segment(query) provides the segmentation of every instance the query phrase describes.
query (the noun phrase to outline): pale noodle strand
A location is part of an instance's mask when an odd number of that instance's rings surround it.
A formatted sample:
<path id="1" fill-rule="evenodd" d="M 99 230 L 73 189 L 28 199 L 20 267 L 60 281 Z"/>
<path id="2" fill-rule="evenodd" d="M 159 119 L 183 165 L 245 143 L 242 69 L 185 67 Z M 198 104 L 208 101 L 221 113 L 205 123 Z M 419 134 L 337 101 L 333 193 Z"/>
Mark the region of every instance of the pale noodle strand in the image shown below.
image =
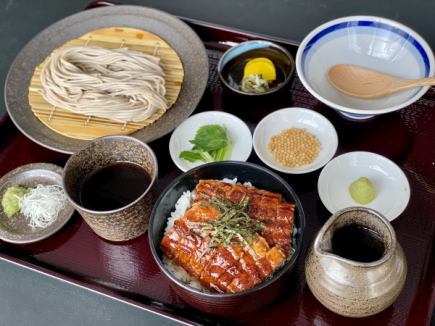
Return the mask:
<path id="1" fill-rule="evenodd" d="M 165 97 L 166 92 L 164 74 L 163 70 L 159 64 L 160 59 L 154 56 L 124 48 L 114 49 L 86 46 L 75 46 L 58 50 L 52 54 L 45 64 L 40 75 L 40 80 L 43 88 L 42 95 L 46 101 L 55 107 L 66 109 L 73 112 L 89 116 L 94 116 L 123 122 L 134 121 L 142 121 L 150 117 L 159 109 L 167 110 L 168 106 Z"/>

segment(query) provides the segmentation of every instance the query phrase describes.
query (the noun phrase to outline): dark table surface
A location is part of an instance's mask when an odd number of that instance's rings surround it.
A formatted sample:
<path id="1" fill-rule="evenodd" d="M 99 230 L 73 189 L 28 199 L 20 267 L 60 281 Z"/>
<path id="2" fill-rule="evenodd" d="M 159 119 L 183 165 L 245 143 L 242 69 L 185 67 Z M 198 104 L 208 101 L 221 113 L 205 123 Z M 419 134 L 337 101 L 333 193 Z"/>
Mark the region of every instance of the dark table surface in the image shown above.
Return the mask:
<path id="1" fill-rule="evenodd" d="M 137 1 L 131 0 L 117 3 L 144 5 L 157 8 L 178 15 L 261 33 L 299 41 L 313 28 L 325 21 L 342 16 L 361 14 L 383 16 L 397 20 L 411 27 L 424 37 L 433 48 L 435 44 L 435 22 L 430 14 L 435 12 L 435 2 L 421 0 L 412 2 L 412 8 L 409 7 L 409 1 L 349 1 L 333 0 L 311 1 L 281 0 L 277 1 L 243 0 L 234 1 L 222 0 L 183 0 L 173 1 L 165 0 Z M 176 323 L 104 297 L 5 262 L 0 262 L 0 325 L 146 325 L 150 324 L 171 325 Z M 0 0 L 0 35 L 2 47 L 0 54 L 0 79 L 3 84 L 9 65 L 22 46 L 41 30 L 55 21 L 81 10 L 88 1 L 80 0 L 63 1 L 49 0 L 42 1 L 18 0 Z M 0 115 L 6 111 L 2 99 L 0 105 Z"/>

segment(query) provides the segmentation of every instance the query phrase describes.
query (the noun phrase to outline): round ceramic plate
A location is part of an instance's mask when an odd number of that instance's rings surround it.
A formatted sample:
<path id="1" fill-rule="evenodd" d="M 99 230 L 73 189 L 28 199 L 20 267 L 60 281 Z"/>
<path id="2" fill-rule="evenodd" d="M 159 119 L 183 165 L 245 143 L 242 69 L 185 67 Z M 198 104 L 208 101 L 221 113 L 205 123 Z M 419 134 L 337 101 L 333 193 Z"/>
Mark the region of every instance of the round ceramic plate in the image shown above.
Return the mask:
<path id="1" fill-rule="evenodd" d="M 350 152 L 339 156 L 330 161 L 324 168 L 321 173 L 318 180 L 318 190 L 320 198 L 327 209 L 332 213 L 344 208 L 354 206 L 363 206 L 371 208 L 381 213 L 390 221 L 398 217 L 405 209 L 410 199 L 410 188 L 409 183 L 403 171 L 393 162 L 385 157 L 378 154 L 367 152 Z M 360 205 L 351 198 L 349 191 L 349 184 L 361 177 L 367 177 L 373 184 L 377 192 L 375 199 L 370 203 L 366 205 Z"/>
<path id="2" fill-rule="evenodd" d="M 210 124 L 218 124 L 224 126 L 227 130 L 229 138 L 233 141 L 233 147 L 230 156 L 227 160 L 240 161 L 246 161 L 250 156 L 252 149 L 252 135 L 247 125 L 239 118 L 231 114 L 218 111 L 209 111 L 193 115 L 182 123 L 172 134 L 169 144 L 169 149 L 171 157 L 175 164 L 184 172 L 194 167 L 204 164 L 205 163 L 200 161 L 194 162 L 190 162 L 180 158 L 179 157 L 180 152 L 186 150 L 191 150 L 192 144 L 188 141 L 194 139 L 197 129 L 202 126 Z"/>
<path id="3" fill-rule="evenodd" d="M 175 104 L 156 122 L 129 135 L 145 142 L 150 142 L 170 132 L 193 112 L 202 96 L 207 84 L 208 76 L 208 57 L 204 46 L 199 38 L 189 26 L 177 18 L 161 11 L 144 7 L 123 5 L 93 9 L 70 16 L 48 27 L 33 38 L 18 54 L 10 68 L 5 85 L 5 99 L 8 112 L 17 127 L 28 137 L 37 143 L 53 150 L 70 154 L 75 152 L 84 145 L 87 141 L 70 138 L 59 134 L 43 125 L 33 114 L 30 109 L 27 92 L 34 69 L 56 48 L 68 41 L 79 37 L 85 33 L 105 27 L 122 26 L 141 29 L 156 34 L 164 40 L 176 51 L 182 62 L 185 74 L 181 91 Z"/>
<path id="4" fill-rule="evenodd" d="M 49 226 L 45 228 L 33 228 L 29 226 L 26 217 L 20 213 L 18 213 L 9 219 L 4 212 L 0 204 L 0 239 L 7 242 L 23 244 L 35 242 L 47 238 L 62 228 L 68 221 L 74 213 L 74 208 L 68 203 L 60 212 L 56 220 Z M 2 198 L 5 191 L 11 186 L 20 185 L 26 187 L 34 187 L 38 184 L 51 185 L 62 185 L 62 179 L 63 169 L 53 164 L 41 163 L 35 163 L 22 166 L 11 171 L 5 175 L 0 180 L 0 198 Z"/>
<path id="5" fill-rule="evenodd" d="M 338 144 L 338 137 L 335 129 L 331 122 L 322 115 L 312 110 L 294 107 L 279 110 L 272 113 L 265 117 L 257 126 L 254 132 L 253 140 L 255 152 L 263 162 L 272 168 L 278 171 L 291 174 L 301 174 L 310 172 L 318 169 L 326 164 L 335 154 Z M 276 135 L 289 128 L 301 128 L 316 136 L 320 143 L 320 151 L 316 159 L 311 163 L 303 166 L 290 168 L 285 166 L 274 160 L 268 149 L 268 144 L 272 136 Z"/>

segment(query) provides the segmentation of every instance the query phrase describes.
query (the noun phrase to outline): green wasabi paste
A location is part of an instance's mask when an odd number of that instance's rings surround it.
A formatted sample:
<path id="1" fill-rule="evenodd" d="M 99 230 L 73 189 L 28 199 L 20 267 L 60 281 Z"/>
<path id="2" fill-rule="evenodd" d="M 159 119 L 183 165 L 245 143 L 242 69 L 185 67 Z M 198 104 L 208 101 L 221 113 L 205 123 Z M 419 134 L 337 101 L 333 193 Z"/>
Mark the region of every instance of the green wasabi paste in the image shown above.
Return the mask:
<path id="1" fill-rule="evenodd" d="M 376 190 L 371 181 L 366 177 L 360 177 L 360 178 L 351 183 L 349 187 L 349 191 L 351 196 L 353 200 L 359 204 L 364 205 L 368 204 L 373 201 L 377 194 Z"/>
<path id="2" fill-rule="evenodd" d="M 12 186 L 7 189 L 2 198 L 1 204 L 4 212 L 7 216 L 9 218 L 10 218 L 18 212 L 19 212 L 21 208 L 19 204 L 19 199 L 25 195 L 29 190 L 27 188 L 19 186 Z"/>

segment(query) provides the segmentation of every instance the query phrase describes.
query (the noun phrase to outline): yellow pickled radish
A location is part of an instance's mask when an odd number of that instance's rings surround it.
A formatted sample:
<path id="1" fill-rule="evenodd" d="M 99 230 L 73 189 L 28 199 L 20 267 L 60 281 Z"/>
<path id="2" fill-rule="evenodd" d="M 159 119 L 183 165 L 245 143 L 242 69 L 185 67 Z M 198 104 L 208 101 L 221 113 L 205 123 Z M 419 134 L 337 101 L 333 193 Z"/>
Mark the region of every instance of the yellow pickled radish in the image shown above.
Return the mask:
<path id="1" fill-rule="evenodd" d="M 276 78 L 276 71 L 275 67 L 273 63 L 270 59 L 264 57 L 260 57 L 251 60 L 245 65 L 244 70 L 244 74 L 243 78 L 244 78 L 250 75 L 257 75 L 257 74 L 261 75 L 264 80 L 270 81 L 274 81 Z"/>

